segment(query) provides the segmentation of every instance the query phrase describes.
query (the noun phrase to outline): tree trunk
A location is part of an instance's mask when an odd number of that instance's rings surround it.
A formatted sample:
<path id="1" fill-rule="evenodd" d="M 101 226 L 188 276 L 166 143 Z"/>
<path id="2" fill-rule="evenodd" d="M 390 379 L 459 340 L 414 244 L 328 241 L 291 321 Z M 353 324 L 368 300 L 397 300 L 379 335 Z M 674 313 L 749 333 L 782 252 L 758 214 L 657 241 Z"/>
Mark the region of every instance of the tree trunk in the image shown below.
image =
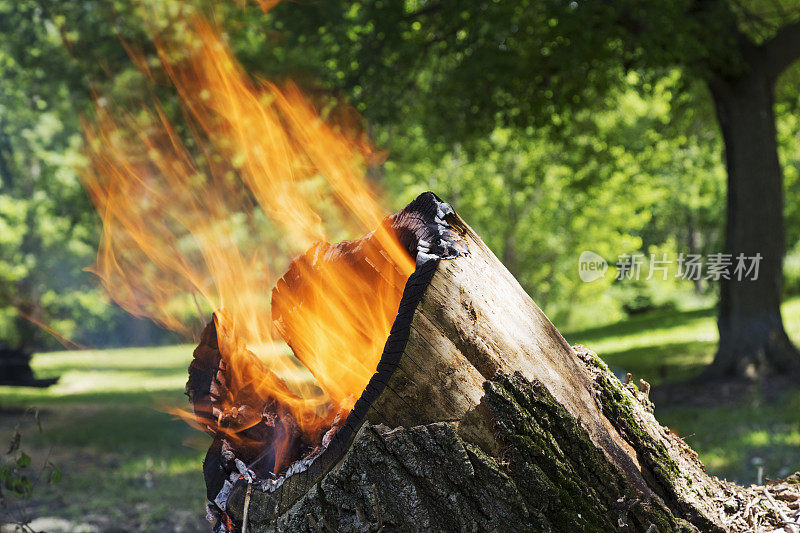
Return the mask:
<path id="1" fill-rule="evenodd" d="M 55 383 L 58 379 L 35 379 L 30 363 L 34 350 L 40 346 L 41 328 L 34 322 L 40 320 L 41 308 L 40 302 L 41 288 L 37 286 L 36 277 L 30 272 L 14 285 L 5 290 L 10 293 L 9 301 L 17 312 L 12 321 L 15 341 L 0 340 L 0 385 L 47 387 Z M 26 232 L 23 236 L 19 252 L 23 256 L 41 253 L 41 239 L 36 233 L 35 210 L 29 204 L 26 208 Z M 0 166 L 0 175 L 8 181 L 9 189 L 14 179 L 6 160 Z M 24 184 L 21 197 L 33 198 L 35 179 L 31 179 Z M 0 130 L 0 162 L 6 158 L 2 151 L 10 151 L 10 146 Z M 33 165 L 31 174 L 34 178 L 38 175 L 38 167 Z"/>
<path id="2" fill-rule="evenodd" d="M 627 477 L 610 463 L 607 455 L 595 445 L 579 419 L 574 418 L 540 381 L 530 382 L 519 374 L 500 376 L 483 384 L 485 393 L 476 411 L 461 421 L 393 428 L 366 423 L 344 460 L 315 485 L 290 509 L 275 519 L 260 515 L 257 500 L 251 498 L 247 532 L 328 532 L 485 531 L 504 532 L 715 532 L 782 531 L 780 514 L 790 517 L 794 513 L 785 502 L 800 497 L 800 486 L 788 484 L 768 488 L 755 486 L 745 489 L 701 474 L 696 456 L 682 440 L 657 424 L 648 411 L 646 399 L 630 387 L 623 387 L 593 353 L 580 346 L 575 351 L 593 380 L 593 389 L 604 412 L 635 449 L 650 487 L 658 490 L 661 496 L 638 491 Z M 492 422 L 489 440 L 475 437 L 476 418 Z M 777 511 L 762 496 L 765 489 L 782 495 Z M 760 515 L 764 529 L 758 529 L 751 517 Z M 670 498 L 676 489 L 684 495 L 677 500 Z M 231 503 L 242 509 L 242 499 Z"/>
<path id="3" fill-rule="evenodd" d="M 780 311 L 783 255 L 784 251 L 783 187 L 782 171 L 778 160 L 773 99 L 774 80 L 755 65 L 748 73 L 734 80 L 715 79 L 710 85 L 725 144 L 725 154 L 728 177 L 726 236 L 726 249 L 735 264 L 740 253 L 749 258 L 761 256 L 757 279 L 738 280 L 731 267 L 730 280 L 722 279 L 718 324 L 720 338 L 718 351 L 707 373 L 721 377 L 734 376 L 754 377 L 762 374 L 795 370 L 800 366 L 800 356 L 785 332 Z"/>
<path id="4" fill-rule="evenodd" d="M 744 531 L 750 526 L 734 527 L 733 510 L 726 512 L 722 502 L 740 496 L 741 488 L 706 475 L 695 454 L 682 440 L 655 422 L 646 389 L 620 383 L 596 355 L 583 347 L 572 348 L 481 240 L 447 205 L 427 193 L 389 220 L 417 261 L 417 269 L 409 279 L 377 371 L 348 417 L 324 450 L 293 464 L 276 478 L 264 479 L 238 461 L 240 452 L 218 434 L 205 462 L 211 513 L 219 531 L 538 531 Z M 210 327 L 196 352 L 187 390 L 196 406 L 215 400 L 203 391 L 214 381 L 218 391 L 228 380 L 212 377 L 225 369 Z M 316 256 L 353 262 L 363 246 L 349 243 Z"/>

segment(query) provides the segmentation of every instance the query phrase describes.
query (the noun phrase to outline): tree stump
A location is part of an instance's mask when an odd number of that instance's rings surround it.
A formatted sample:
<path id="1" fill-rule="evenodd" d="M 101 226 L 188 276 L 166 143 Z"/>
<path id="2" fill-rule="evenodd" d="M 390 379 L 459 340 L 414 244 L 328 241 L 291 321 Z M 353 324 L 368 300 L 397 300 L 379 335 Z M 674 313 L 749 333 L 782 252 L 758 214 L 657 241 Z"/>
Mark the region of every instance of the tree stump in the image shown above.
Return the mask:
<path id="1" fill-rule="evenodd" d="M 707 475 L 697 456 L 684 442 L 656 422 L 646 393 L 620 382 L 594 353 L 583 347 L 571 347 L 484 243 L 451 208 L 429 192 L 386 221 L 418 263 L 407 282 L 398 313 L 374 377 L 324 450 L 294 464 L 276 479 L 264 480 L 236 461 L 238 452 L 218 436 L 205 464 L 211 512 L 218 530 L 275 531 L 696 531 L 738 530 L 730 512 L 721 503 L 741 493 L 741 488 Z M 208 381 L 196 378 L 221 372 L 212 329 L 196 352 L 187 391 L 197 407 L 207 398 Z M 358 247 L 348 243 L 346 255 L 358 254 Z"/>
<path id="2" fill-rule="evenodd" d="M 21 349 L 13 349 L 5 347 L 0 342 L 0 385 L 34 387 L 49 387 L 57 382 L 59 378 L 36 378 L 30 363 L 32 358 L 32 354 Z"/>

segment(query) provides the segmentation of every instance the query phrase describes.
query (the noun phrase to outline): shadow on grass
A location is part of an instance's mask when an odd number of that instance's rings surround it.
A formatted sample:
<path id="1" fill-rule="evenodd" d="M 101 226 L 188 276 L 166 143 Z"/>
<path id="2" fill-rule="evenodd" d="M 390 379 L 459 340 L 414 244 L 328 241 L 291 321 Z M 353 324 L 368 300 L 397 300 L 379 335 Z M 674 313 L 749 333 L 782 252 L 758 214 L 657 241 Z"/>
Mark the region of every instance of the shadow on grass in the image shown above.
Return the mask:
<path id="1" fill-rule="evenodd" d="M 94 405 L 77 405 L 57 411 L 44 410 L 40 416 L 44 429 L 43 433 L 30 432 L 30 441 L 36 444 L 70 447 L 91 447 L 103 452 L 136 452 L 173 455 L 184 455 L 188 451 L 190 455 L 196 455 L 196 450 L 190 450 L 182 444 L 188 440 L 207 441 L 205 434 L 195 429 L 171 414 L 144 407 L 128 406 L 101 407 Z"/>
<path id="2" fill-rule="evenodd" d="M 163 404 L 173 406 L 188 407 L 188 399 L 181 390 L 173 388 L 155 389 L 143 391 L 139 390 L 128 391 L 124 390 L 116 391 L 112 390 L 99 392 L 92 390 L 84 392 L 76 391 L 63 394 L 39 394 L 35 389 L 17 388 L 2 388 L 0 392 L 0 408 L 5 409 L 17 408 L 21 406 L 32 405 L 43 407 L 55 405 L 76 404 L 115 405 L 113 404 L 145 406 L 156 408 Z"/>
<path id="3" fill-rule="evenodd" d="M 188 363 L 179 365 L 158 367 L 122 367 L 110 365 L 95 365 L 85 370 L 89 373 L 117 373 L 121 374 L 130 373 L 147 377 L 157 377 L 169 375 L 188 375 Z M 55 374 L 56 372 L 63 373 L 74 370 L 74 366 L 65 365 L 62 367 L 53 367 L 38 371 L 36 375 L 44 375 Z"/>
<path id="4" fill-rule="evenodd" d="M 591 342 L 600 340 L 609 337 L 615 337 L 644 334 L 651 330 L 676 328 L 686 326 L 699 319 L 713 319 L 716 315 L 716 310 L 713 308 L 684 311 L 667 310 L 656 311 L 628 318 L 624 321 L 602 326 L 566 332 L 564 336 L 568 339 L 580 339 L 580 342 L 589 346 Z"/>
<path id="5" fill-rule="evenodd" d="M 0 422 L 0 443 L 8 442 L 16 427 L 22 432 L 22 448 L 33 457 L 33 464 L 42 464 L 49 459 L 64 473 L 60 484 L 43 486 L 34 493 L 34 499 L 22 503 L 29 517 L 56 516 L 97 525 L 103 531 L 202 531 L 208 527 L 203 521 L 204 486 L 201 463 L 211 438 L 168 413 L 159 411 L 147 404 L 147 394 L 141 391 L 136 393 L 83 394 L 82 402 L 54 402 L 41 409 L 39 418 L 43 428 L 40 433 L 33 417 L 26 409 L 14 408 Z"/>
<path id="6" fill-rule="evenodd" d="M 695 341 L 648 345 L 614 352 L 605 352 L 600 356 L 605 362 L 626 372 L 630 372 L 635 380 L 644 379 L 654 385 L 666 382 L 684 381 L 696 377 L 711 360 L 717 344 Z"/>
<path id="7" fill-rule="evenodd" d="M 660 409 L 656 403 L 657 418 L 661 423 L 676 429 L 689 445 L 698 452 L 710 472 L 741 483 L 751 483 L 756 481 L 756 466 L 752 463 L 755 457 L 764 461 L 764 475 L 771 478 L 784 477 L 800 469 L 800 391 L 788 391 L 776 402 L 764 402 L 755 394 L 734 405 L 700 408 L 674 408 Z"/>

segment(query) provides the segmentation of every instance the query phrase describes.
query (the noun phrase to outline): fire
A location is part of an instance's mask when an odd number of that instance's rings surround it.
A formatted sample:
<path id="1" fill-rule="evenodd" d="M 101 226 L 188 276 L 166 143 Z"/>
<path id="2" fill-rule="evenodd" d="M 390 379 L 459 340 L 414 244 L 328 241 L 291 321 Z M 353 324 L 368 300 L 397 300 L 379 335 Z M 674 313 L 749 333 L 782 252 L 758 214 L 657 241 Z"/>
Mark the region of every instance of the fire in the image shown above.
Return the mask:
<path id="1" fill-rule="evenodd" d="M 96 264 L 92 269 L 117 303 L 134 315 L 148 317 L 167 328 L 184 333 L 194 332 L 200 306 L 213 311 L 220 345 L 234 389 L 224 408 L 234 410 L 242 399 L 258 406 L 271 397 L 288 409 L 308 435 L 321 430 L 331 411 L 351 407 L 375 370 L 413 262 L 392 232 L 380 225 L 385 212 L 365 177 L 365 162 L 374 154 L 366 141 L 322 120 L 316 109 L 292 83 L 280 87 L 267 81 L 253 81 L 237 62 L 215 27 L 199 18 L 193 22 L 189 54 L 164 41 L 156 41 L 163 68 L 180 97 L 185 119 L 176 126 L 157 102 L 132 112 L 116 109 L 98 99 L 96 118 L 85 123 L 90 165 L 83 182 L 104 224 Z M 298 296 L 276 292 L 281 301 L 271 303 L 286 312 L 277 329 L 290 339 L 294 354 L 279 346 L 268 294 L 291 256 L 302 252 L 317 242 L 348 235 L 358 236 L 374 229 L 371 265 L 378 270 L 380 279 L 367 279 L 345 264 L 329 264 L 306 277 L 303 295 L 313 302 L 290 314 Z"/>

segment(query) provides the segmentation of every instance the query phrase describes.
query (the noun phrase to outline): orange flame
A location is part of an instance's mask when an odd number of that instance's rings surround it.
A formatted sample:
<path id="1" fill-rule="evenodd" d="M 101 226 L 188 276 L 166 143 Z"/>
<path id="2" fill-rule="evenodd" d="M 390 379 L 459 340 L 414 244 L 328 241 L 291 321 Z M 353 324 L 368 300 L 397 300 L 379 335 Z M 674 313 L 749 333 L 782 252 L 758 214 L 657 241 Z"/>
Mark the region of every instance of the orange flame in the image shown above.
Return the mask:
<path id="1" fill-rule="evenodd" d="M 194 40 L 187 56 L 163 41 L 156 42 L 162 65 L 181 98 L 186 126 L 172 125 L 161 105 L 144 106 L 135 113 L 112 111 L 98 100 L 96 121 L 85 123 L 91 167 L 83 182 L 104 224 L 94 271 L 115 301 L 134 315 L 149 317 L 166 328 L 190 333 L 196 296 L 215 314 L 220 350 L 226 359 L 234 387 L 250 390 L 258 398 L 275 398 L 292 413 L 305 432 L 318 431 L 326 408 L 350 408 L 375 369 L 397 309 L 404 282 L 413 270 L 413 262 L 392 232 L 381 227 L 372 235 L 381 252 L 372 261 L 385 281 L 361 279 L 345 266 L 329 266 L 308 277 L 314 302 L 278 328 L 291 338 L 294 356 L 275 342 L 268 295 L 286 261 L 280 259 L 302 252 L 317 241 L 359 234 L 378 228 L 385 213 L 365 179 L 364 162 L 372 153 L 368 144 L 323 121 L 314 107 L 291 82 L 282 88 L 266 81 L 254 82 L 243 70 L 211 24 L 197 18 L 192 26 Z"/>
<path id="2" fill-rule="evenodd" d="M 52 327 L 42 321 L 23 311 L 18 306 L 12 306 L 17 313 L 23 318 L 49 334 L 67 350 L 87 350 L 88 347 L 76 342 L 61 334 Z"/>

